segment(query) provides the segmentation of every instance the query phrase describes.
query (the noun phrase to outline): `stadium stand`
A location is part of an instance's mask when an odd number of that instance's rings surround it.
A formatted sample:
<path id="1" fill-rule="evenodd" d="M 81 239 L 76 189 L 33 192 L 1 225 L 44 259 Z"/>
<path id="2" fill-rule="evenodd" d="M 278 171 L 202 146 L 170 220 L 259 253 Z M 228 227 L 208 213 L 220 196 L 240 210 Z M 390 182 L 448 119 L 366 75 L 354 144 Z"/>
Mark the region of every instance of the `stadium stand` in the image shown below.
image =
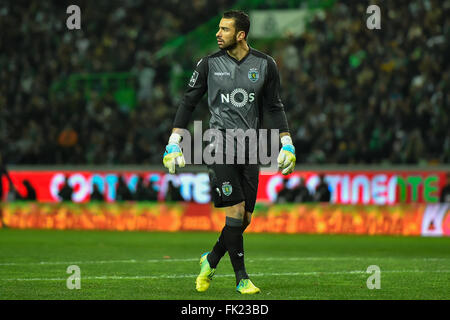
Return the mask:
<path id="1" fill-rule="evenodd" d="M 156 59 L 153 53 L 167 41 L 181 34 L 185 34 L 231 6 L 235 2 L 226 0 L 185 2 L 176 0 L 160 2 L 124 1 L 122 6 L 113 6 L 109 1 L 82 2 L 82 30 L 68 31 L 65 25 L 66 13 L 64 3 L 34 0 L 26 2 L 10 2 L 0 7 L 0 29 L 9 31 L 0 33 L 0 142 L 5 163 L 13 164 L 159 164 L 182 90 L 172 84 L 172 75 L 184 68 L 192 68 L 196 62 L 189 55 L 182 61 L 172 61 L 170 56 Z M 450 1 L 424 0 L 389 2 L 389 10 L 385 12 L 381 30 L 368 30 L 365 26 L 365 5 L 350 5 L 345 1 L 337 1 L 324 15 L 316 18 L 301 37 L 281 40 L 274 46 L 268 48 L 278 63 L 282 80 L 282 94 L 298 154 L 297 163 L 396 164 L 441 164 L 450 162 L 450 137 L 448 44 L 450 25 L 445 13 L 450 7 Z M 122 105 L 113 94 L 97 90 L 95 82 L 89 91 L 77 90 L 70 91 L 54 90 L 56 83 L 65 84 L 64 80 L 74 74 L 101 74 L 131 72 L 135 77 L 136 102 L 134 107 Z"/>

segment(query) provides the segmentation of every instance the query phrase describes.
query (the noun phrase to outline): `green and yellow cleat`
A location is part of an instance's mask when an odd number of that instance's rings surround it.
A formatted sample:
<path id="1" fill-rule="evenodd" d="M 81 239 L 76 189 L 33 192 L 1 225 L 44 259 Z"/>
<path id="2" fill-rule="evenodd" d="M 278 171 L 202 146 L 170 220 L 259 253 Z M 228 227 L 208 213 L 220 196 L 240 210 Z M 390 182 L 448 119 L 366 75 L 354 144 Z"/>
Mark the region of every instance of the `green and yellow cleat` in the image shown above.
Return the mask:
<path id="1" fill-rule="evenodd" d="M 242 294 L 257 294 L 261 292 L 261 290 L 254 285 L 250 279 L 241 279 L 236 289 L 236 291 Z"/>
<path id="2" fill-rule="evenodd" d="M 201 269 L 199 274 L 196 279 L 196 289 L 198 292 L 202 292 L 206 291 L 209 287 L 210 286 L 210 282 L 212 279 L 215 272 L 215 269 L 211 268 L 207 259 L 209 252 L 207 252 L 203 254 L 202 253 L 199 264 Z"/>

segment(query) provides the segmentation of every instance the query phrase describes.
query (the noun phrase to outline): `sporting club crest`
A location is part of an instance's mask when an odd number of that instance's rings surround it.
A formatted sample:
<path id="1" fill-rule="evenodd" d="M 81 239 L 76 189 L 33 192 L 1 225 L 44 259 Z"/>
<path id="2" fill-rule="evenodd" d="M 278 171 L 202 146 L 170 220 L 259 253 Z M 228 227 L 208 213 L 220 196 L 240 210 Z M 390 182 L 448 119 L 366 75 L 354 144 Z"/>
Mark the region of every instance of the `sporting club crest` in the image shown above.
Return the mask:
<path id="1" fill-rule="evenodd" d="M 228 183 L 230 182 L 224 182 L 222 186 L 222 191 L 225 196 L 227 196 L 231 195 L 232 191 L 232 186 Z"/>
<path id="2" fill-rule="evenodd" d="M 250 81 L 255 82 L 257 82 L 259 79 L 259 73 L 257 69 L 255 68 L 251 68 L 248 73 L 248 77 Z"/>

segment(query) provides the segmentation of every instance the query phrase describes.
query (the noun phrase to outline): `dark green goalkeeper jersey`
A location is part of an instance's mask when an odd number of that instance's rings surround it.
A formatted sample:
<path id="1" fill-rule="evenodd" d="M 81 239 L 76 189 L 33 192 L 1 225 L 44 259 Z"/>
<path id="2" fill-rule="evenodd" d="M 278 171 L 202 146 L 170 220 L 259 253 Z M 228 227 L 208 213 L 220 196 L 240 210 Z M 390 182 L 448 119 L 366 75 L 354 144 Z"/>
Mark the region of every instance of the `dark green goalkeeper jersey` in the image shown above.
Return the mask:
<path id="1" fill-rule="evenodd" d="M 279 75 L 276 64 L 273 58 L 250 47 L 249 53 L 242 60 L 238 61 L 229 55 L 225 49 L 203 58 L 198 62 L 181 103 L 178 108 L 173 126 L 177 128 L 186 128 L 195 107 L 204 94 L 208 93 L 208 103 L 211 116 L 210 121 L 210 128 L 223 130 L 230 129 L 261 129 L 264 117 L 264 126 L 269 129 L 278 129 L 282 132 L 289 132 L 288 124 L 279 92 L 280 86 Z"/>

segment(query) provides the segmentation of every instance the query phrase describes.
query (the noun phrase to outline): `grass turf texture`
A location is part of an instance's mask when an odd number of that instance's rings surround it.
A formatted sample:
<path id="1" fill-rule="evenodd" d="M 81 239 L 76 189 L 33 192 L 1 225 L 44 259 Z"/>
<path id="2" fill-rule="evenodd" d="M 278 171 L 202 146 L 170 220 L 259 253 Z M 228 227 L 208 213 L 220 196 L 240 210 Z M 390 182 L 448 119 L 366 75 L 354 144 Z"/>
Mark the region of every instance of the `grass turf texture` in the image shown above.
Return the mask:
<path id="1" fill-rule="evenodd" d="M 218 233 L 194 232 L 183 233 L 29 230 L 0 229 L 0 299 L 204 299 L 263 299 L 267 300 L 314 299 L 450 299 L 450 238 L 441 238 L 329 235 L 244 234 L 247 271 L 253 281 L 262 291 L 260 295 L 242 296 L 235 292 L 234 274 L 227 253 L 221 261 L 209 290 L 203 293 L 195 292 L 195 278 L 199 271 L 198 261 L 201 253 L 210 250 L 218 237 Z M 68 265 L 78 265 L 81 270 L 81 289 L 69 290 L 66 285 L 67 278 L 71 275 L 66 272 Z M 369 275 L 366 271 L 369 265 L 378 265 L 381 271 L 381 289 L 368 290 L 366 283 Z"/>

